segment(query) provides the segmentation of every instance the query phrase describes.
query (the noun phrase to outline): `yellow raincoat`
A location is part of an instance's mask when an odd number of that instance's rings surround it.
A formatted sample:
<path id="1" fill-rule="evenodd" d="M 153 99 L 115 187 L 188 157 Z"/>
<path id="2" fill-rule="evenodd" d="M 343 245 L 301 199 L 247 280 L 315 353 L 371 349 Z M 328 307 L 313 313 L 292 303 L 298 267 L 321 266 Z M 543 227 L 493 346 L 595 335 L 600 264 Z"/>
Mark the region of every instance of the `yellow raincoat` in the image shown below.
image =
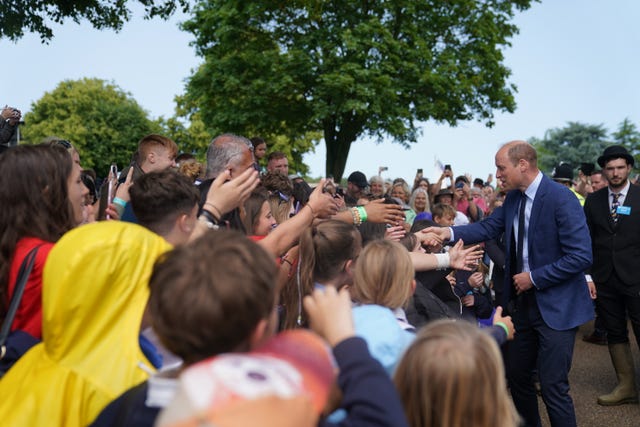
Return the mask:
<path id="1" fill-rule="evenodd" d="M 147 379 L 148 375 L 145 369 L 153 369 L 141 351 L 138 340 L 141 320 L 148 297 L 148 281 L 155 259 L 171 247 L 162 238 L 135 224 L 113 221 L 108 221 L 82 226 L 69 232 L 59 240 L 50 253 L 43 273 L 43 341 L 26 353 L 0 381 L 0 418 L 6 426 L 84 426 L 90 423 L 108 403 L 130 387 Z"/>

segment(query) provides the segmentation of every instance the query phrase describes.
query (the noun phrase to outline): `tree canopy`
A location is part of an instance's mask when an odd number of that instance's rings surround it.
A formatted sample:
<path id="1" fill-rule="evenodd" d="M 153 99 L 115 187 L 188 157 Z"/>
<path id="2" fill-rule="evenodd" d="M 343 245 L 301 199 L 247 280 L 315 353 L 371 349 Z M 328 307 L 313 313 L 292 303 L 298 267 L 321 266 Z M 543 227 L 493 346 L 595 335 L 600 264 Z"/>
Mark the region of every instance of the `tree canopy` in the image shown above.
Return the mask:
<path id="1" fill-rule="evenodd" d="M 5 0 L 0 3 L 0 38 L 8 38 L 14 41 L 18 40 L 24 35 L 25 31 L 39 34 L 43 42 L 49 41 L 53 36 L 51 23 L 62 24 L 66 20 L 71 20 L 77 23 L 84 19 L 88 21 L 97 29 L 107 29 L 120 30 L 125 22 L 131 18 L 131 12 L 126 3 L 135 3 L 144 7 L 145 18 L 159 17 L 167 18 L 179 8 L 184 12 L 188 11 L 189 0 L 117 0 L 83 0 L 79 1 L 63 0 Z"/>
<path id="2" fill-rule="evenodd" d="M 635 124 L 626 118 L 618 125 L 618 129 L 612 134 L 614 143 L 625 146 L 634 157 L 637 165 L 640 165 L 640 132 Z"/>
<path id="3" fill-rule="evenodd" d="M 165 135 L 173 139 L 183 152 L 194 154 L 199 160 L 206 161 L 205 154 L 212 137 L 228 131 L 223 129 L 219 130 L 206 126 L 201 117 L 201 112 L 184 96 L 176 96 L 175 101 L 177 105 L 174 116 L 167 119 L 161 117 L 159 121 Z M 259 136 L 266 140 L 269 152 L 280 151 L 286 155 L 289 161 L 289 170 L 304 175 L 308 173 L 309 168 L 303 161 L 303 154 L 314 150 L 315 145 L 321 138 L 321 134 L 317 132 L 309 132 L 301 137 L 293 139 L 285 135 L 271 134 L 256 134 L 252 133 L 242 134 L 248 137 Z"/>
<path id="4" fill-rule="evenodd" d="M 149 120 L 147 114 L 131 96 L 115 85 L 102 80 L 85 78 L 81 80 L 67 80 L 62 82 L 52 91 L 47 93 L 32 105 L 32 111 L 24 116 L 25 123 L 22 127 L 22 135 L 25 142 L 35 144 L 50 136 L 56 136 L 70 141 L 79 151 L 83 167 L 95 169 L 98 175 L 104 177 L 108 172 L 110 163 L 117 163 L 120 168 L 129 165 L 132 155 L 137 149 L 137 143 L 144 135 L 162 130 L 159 124 Z"/>
<path id="5" fill-rule="evenodd" d="M 503 65 L 502 50 L 518 30 L 510 21 L 516 10 L 526 10 L 532 0 L 425 0 L 359 1 L 349 0 L 276 2 L 268 0 L 246 2 L 212 0 L 196 4 L 193 17 L 182 26 L 195 36 L 194 46 L 204 62 L 188 80 L 186 98 L 197 108 L 208 127 L 249 135 L 283 135 L 295 141 L 308 132 L 322 132 L 327 149 L 326 172 L 338 180 L 342 177 L 351 144 L 366 135 L 381 141 L 385 136 L 406 147 L 417 139 L 419 130 L 415 122 L 433 120 L 454 125 L 460 120 L 477 119 L 491 126 L 494 111 L 515 111 L 514 85 L 507 81 L 511 71 Z"/>
<path id="6" fill-rule="evenodd" d="M 634 123 L 625 118 L 619 125 L 617 130 L 609 137 L 609 131 L 601 124 L 587 124 L 576 122 L 568 122 L 565 127 L 547 130 L 543 138 L 530 138 L 529 142 L 535 147 L 538 153 L 538 166 L 545 172 L 549 173 L 559 164 L 563 162 L 570 164 L 575 170 L 583 163 L 593 163 L 597 165 L 597 159 L 603 152 L 606 147 L 613 144 L 625 145 L 629 151 L 637 157 L 640 152 L 640 135 Z"/>

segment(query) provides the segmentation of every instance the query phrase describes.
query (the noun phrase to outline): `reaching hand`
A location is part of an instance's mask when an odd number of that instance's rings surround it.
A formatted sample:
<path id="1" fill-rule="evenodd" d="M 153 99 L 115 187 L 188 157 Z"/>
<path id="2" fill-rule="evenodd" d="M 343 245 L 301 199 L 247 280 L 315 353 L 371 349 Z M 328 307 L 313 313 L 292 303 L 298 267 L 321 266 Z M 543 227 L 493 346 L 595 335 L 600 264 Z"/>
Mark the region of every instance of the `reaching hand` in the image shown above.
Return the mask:
<path id="1" fill-rule="evenodd" d="M 323 290 L 317 289 L 311 295 L 304 298 L 303 304 L 310 320 L 311 329 L 324 338 L 333 347 L 345 339 L 355 335 L 355 330 L 352 316 L 350 296 L 348 290 L 343 289 L 338 292 L 333 286 L 327 286 Z"/>
<path id="2" fill-rule="evenodd" d="M 419 231 L 422 233 L 432 233 L 439 237 L 442 241 L 443 242 L 448 242 L 452 236 L 448 227 L 429 227 Z"/>
<path id="3" fill-rule="evenodd" d="M 367 216 L 367 222 L 376 223 L 385 223 L 393 225 L 401 225 L 405 218 L 404 212 L 400 206 L 395 204 L 385 204 L 383 199 L 376 199 L 364 206 Z"/>
<path id="4" fill-rule="evenodd" d="M 394 241 L 398 242 L 399 241 L 405 236 L 406 232 L 403 226 L 401 225 L 399 226 L 395 226 L 386 228 L 384 239 Z"/>
<path id="5" fill-rule="evenodd" d="M 474 245 L 464 250 L 462 240 L 460 240 L 449 250 L 450 264 L 450 268 L 470 271 L 476 269 L 483 252 L 479 245 Z"/>
<path id="6" fill-rule="evenodd" d="M 259 183 L 258 172 L 251 168 L 249 168 L 235 178 L 230 180 L 230 171 L 226 170 L 217 177 L 212 183 L 207 195 L 205 205 L 219 212 L 211 212 L 217 216 L 221 216 L 231 211 L 241 205 L 250 195 Z"/>
<path id="7" fill-rule="evenodd" d="M 432 247 L 438 247 L 442 245 L 443 241 L 442 237 L 438 234 L 432 231 L 428 231 L 428 229 L 424 229 L 414 233 L 422 245 Z"/>
<path id="8" fill-rule="evenodd" d="M 499 306 L 495 309 L 493 320 L 493 326 L 500 322 L 506 326 L 508 330 L 507 337 L 508 340 L 512 340 L 514 338 L 515 328 L 511 316 L 502 316 L 503 308 Z"/>
<path id="9" fill-rule="evenodd" d="M 311 209 L 315 218 L 319 218 L 324 219 L 329 218 L 338 211 L 338 203 L 330 194 L 322 192 L 325 186 L 326 181 L 323 177 L 310 195 L 307 204 Z"/>
<path id="10" fill-rule="evenodd" d="M 132 179 L 134 168 L 130 167 L 125 181 L 116 188 L 115 197 L 119 198 L 129 203 L 130 199 L 129 189 L 133 183 Z"/>

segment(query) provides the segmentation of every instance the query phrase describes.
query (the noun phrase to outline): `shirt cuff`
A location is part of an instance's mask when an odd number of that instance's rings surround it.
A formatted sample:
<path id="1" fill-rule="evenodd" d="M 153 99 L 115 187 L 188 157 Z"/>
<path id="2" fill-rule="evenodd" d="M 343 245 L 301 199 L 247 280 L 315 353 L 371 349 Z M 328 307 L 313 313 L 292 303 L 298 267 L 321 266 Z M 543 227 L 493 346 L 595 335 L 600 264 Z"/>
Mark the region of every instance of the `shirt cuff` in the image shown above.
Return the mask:
<path id="1" fill-rule="evenodd" d="M 529 276 L 533 286 L 537 291 L 538 289 L 538 288 L 534 280 L 531 272 L 529 272 Z"/>

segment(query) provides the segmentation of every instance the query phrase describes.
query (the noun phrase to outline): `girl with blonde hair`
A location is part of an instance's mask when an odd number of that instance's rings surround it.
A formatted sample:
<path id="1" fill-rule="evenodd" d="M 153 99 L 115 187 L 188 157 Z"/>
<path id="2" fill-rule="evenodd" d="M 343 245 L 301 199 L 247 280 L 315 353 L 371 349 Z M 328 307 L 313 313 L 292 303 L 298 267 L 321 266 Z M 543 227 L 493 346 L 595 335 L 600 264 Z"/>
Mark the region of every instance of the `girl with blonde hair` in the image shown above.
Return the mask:
<path id="1" fill-rule="evenodd" d="M 415 288 L 415 270 L 407 249 L 397 242 L 386 240 L 374 240 L 368 244 L 362 252 L 356 265 L 354 283 L 351 292 L 353 299 L 360 304 L 375 304 L 388 308 L 404 317 L 403 309 L 406 305 Z"/>
<path id="2" fill-rule="evenodd" d="M 472 324 L 464 321 L 438 320 L 425 326 L 419 333 L 404 355 L 394 375 L 394 381 L 399 392 L 410 427 L 514 427 L 518 425 L 519 418 L 512 402 L 508 395 L 502 359 L 497 345 L 491 337 Z"/>

